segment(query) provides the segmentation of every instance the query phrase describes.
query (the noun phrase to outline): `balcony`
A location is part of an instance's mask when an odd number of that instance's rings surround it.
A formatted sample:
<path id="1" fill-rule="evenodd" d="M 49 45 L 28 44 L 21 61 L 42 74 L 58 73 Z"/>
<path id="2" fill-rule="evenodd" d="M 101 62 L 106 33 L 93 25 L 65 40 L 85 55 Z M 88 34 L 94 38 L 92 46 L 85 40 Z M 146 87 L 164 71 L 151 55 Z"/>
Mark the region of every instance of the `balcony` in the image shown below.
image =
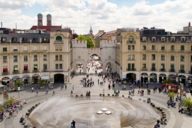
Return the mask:
<path id="1" fill-rule="evenodd" d="M 128 67 L 127 71 L 136 71 L 136 69 L 135 68 L 129 69 Z"/>
<path id="2" fill-rule="evenodd" d="M 179 73 L 185 73 L 185 70 L 179 70 Z"/>
<path id="3" fill-rule="evenodd" d="M 156 68 L 152 68 L 151 71 L 156 71 Z"/>
<path id="4" fill-rule="evenodd" d="M 147 68 L 142 68 L 142 71 L 147 71 Z"/>
<path id="5" fill-rule="evenodd" d="M 164 69 L 160 69 L 160 72 L 166 72 L 166 70 Z"/>
<path id="6" fill-rule="evenodd" d="M 35 69 L 34 68 L 33 73 L 36 73 L 40 71 L 38 69 Z"/>
<path id="7" fill-rule="evenodd" d="M 9 75 L 9 72 L 2 72 L 2 75 Z"/>
<path id="8" fill-rule="evenodd" d="M 14 70 L 13 73 L 14 74 L 19 74 L 19 71 L 18 70 Z"/>
<path id="9" fill-rule="evenodd" d="M 29 73 L 29 71 L 27 70 L 23 70 L 23 73 Z"/>
<path id="10" fill-rule="evenodd" d="M 170 69 L 169 72 L 175 72 L 175 69 Z"/>

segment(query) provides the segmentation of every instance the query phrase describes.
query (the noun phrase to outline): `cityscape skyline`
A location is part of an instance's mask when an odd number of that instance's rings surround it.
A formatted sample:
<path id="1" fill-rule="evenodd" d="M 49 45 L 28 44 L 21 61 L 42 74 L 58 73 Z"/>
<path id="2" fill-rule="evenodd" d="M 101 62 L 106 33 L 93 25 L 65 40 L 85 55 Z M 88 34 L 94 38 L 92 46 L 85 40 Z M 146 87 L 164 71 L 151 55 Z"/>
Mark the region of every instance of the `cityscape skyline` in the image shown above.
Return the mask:
<path id="1" fill-rule="evenodd" d="M 69 27 L 77 33 L 80 34 L 80 33 L 84 34 L 89 32 L 90 26 L 92 26 L 95 34 L 99 30 L 103 30 L 108 31 L 113 30 L 117 28 L 128 27 L 140 28 L 145 27 L 151 27 L 164 28 L 168 31 L 176 32 L 181 30 L 183 26 L 187 26 L 188 22 L 190 22 L 192 18 L 191 17 L 190 7 L 192 6 L 192 2 L 185 0 L 128 0 L 65 0 L 59 0 L 55 1 L 43 0 L 39 1 L 35 0 L 11 0 L 7 1 L 3 0 L 0 0 L 0 14 L 1 16 L 0 21 L 3 22 L 3 27 L 13 28 L 26 29 L 30 29 L 32 25 L 36 25 L 36 17 L 37 13 L 42 13 L 44 17 L 43 18 L 44 25 L 46 18 L 46 14 L 50 13 L 53 17 L 53 25 L 62 25 L 62 27 Z"/>

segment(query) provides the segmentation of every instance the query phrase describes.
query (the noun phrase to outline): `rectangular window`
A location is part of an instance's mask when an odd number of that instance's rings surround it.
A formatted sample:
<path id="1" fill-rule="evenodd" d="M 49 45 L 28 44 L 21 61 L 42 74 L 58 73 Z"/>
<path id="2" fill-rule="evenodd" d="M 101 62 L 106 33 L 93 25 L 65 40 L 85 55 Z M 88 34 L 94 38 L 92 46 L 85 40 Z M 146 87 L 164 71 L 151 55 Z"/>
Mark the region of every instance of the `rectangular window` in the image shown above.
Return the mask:
<path id="1" fill-rule="evenodd" d="M 171 56 L 171 61 L 174 61 L 175 59 L 175 57 L 173 56 Z"/>
<path id="2" fill-rule="evenodd" d="M 3 47 L 3 52 L 7 52 L 7 48 L 5 47 Z"/>
<path id="3" fill-rule="evenodd" d="M 37 55 L 34 55 L 34 61 L 38 61 L 38 59 Z"/>
<path id="4" fill-rule="evenodd" d="M 36 71 L 38 71 L 38 65 L 36 64 L 33 65 L 33 70 Z"/>
<path id="5" fill-rule="evenodd" d="M 47 64 L 43 64 L 43 71 L 47 71 Z"/>
<path id="6" fill-rule="evenodd" d="M 180 61 L 183 62 L 184 62 L 185 58 L 182 54 L 180 57 Z"/>
<path id="7" fill-rule="evenodd" d="M 146 64 L 143 64 L 142 69 L 146 69 Z"/>
<path id="8" fill-rule="evenodd" d="M 135 50 L 135 46 L 133 44 L 132 46 L 132 50 Z"/>
<path id="9" fill-rule="evenodd" d="M 59 55 L 59 60 L 62 61 L 62 55 Z"/>
<path id="10" fill-rule="evenodd" d="M 143 54 L 143 58 L 141 59 L 146 60 L 146 54 Z"/>
<path id="11" fill-rule="evenodd" d="M 43 60 L 46 61 L 47 61 L 47 55 L 43 55 Z"/>
<path id="12" fill-rule="evenodd" d="M 185 50 L 184 44 L 183 46 L 182 44 L 180 50 L 183 51 Z"/>
<path id="13" fill-rule="evenodd" d="M 152 69 L 152 71 L 156 71 L 156 67 L 155 63 L 152 63 L 151 71 Z"/>
<path id="14" fill-rule="evenodd" d="M 15 72 L 18 71 L 18 65 L 14 65 L 13 68 L 14 73 Z"/>
<path id="15" fill-rule="evenodd" d="M 18 56 L 13 56 L 13 62 L 18 62 Z"/>
<path id="16" fill-rule="evenodd" d="M 174 45 L 171 45 L 171 51 L 174 51 L 175 48 Z"/>
<path id="17" fill-rule="evenodd" d="M 175 66 L 176 65 L 172 64 L 170 66 L 170 72 L 175 72 Z"/>
<path id="18" fill-rule="evenodd" d="M 165 50 L 165 46 L 161 46 L 161 51 L 164 51 Z"/>
<path id="19" fill-rule="evenodd" d="M 152 54 L 152 60 L 153 60 L 157 59 L 155 58 L 155 54 Z"/>
<path id="20" fill-rule="evenodd" d="M 13 49 L 13 52 L 17 52 L 19 50 L 17 49 Z"/>
<path id="21" fill-rule="evenodd" d="M 128 67 L 128 71 L 132 70 L 131 69 L 131 64 L 129 62 Z"/>
<path id="22" fill-rule="evenodd" d="M 165 55 L 161 55 L 161 61 L 165 61 Z"/>
<path id="23" fill-rule="evenodd" d="M 24 57 L 24 62 L 28 62 L 28 56 L 26 54 Z"/>
<path id="24" fill-rule="evenodd" d="M 155 45 L 152 45 L 152 50 L 155 50 Z"/>
<path id="25" fill-rule="evenodd" d="M 144 44 L 143 49 L 144 50 L 146 50 L 146 46 Z"/>
<path id="26" fill-rule="evenodd" d="M 58 55 L 56 55 L 55 58 L 56 61 L 58 61 Z"/>
<path id="27" fill-rule="evenodd" d="M 7 56 L 3 56 L 3 63 L 7 63 Z"/>
<path id="28" fill-rule="evenodd" d="M 58 69 L 58 64 L 55 64 L 55 69 Z"/>
<path id="29" fill-rule="evenodd" d="M 59 69 L 63 69 L 63 65 L 61 64 L 59 64 Z"/>
<path id="30" fill-rule="evenodd" d="M 131 50 L 131 45 L 128 45 L 128 50 Z"/>

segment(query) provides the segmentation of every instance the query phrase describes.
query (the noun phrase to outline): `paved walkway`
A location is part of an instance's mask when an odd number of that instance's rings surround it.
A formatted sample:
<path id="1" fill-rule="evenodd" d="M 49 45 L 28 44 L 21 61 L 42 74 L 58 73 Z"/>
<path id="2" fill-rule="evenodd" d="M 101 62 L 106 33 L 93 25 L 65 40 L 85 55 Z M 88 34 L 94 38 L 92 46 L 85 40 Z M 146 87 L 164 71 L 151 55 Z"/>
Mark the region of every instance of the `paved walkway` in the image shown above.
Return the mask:
<path id="1" fill-rule="evenodd" d="M 72 80 L 71 78 L 71 83 L 68 85 L 67 90 L 63 89 L 62 90 L 59 88 L 55 89 L 56 95 L 70 96 L 71 89 L 72 90 L 74 90 L 74 95 L 79 94 L 77 95 L 84 94 L 85 96 L 86 91 L 91 91 L 91 95 L 95 95 L 100 96 L 98 95 L 104 92 L 106 94 L 113 94 L 113 90 L 109 90 L 108 87 L 108 81 L 103 85 L 98 85 L 98 76 L 91 76 L 95 84 L 93 87 L 88 87 L 86 88 L 81 85 L 80 81 L 84 76 L 75 76 Z M 34 93 L 23 91 L 24 92 L 16 93 L 10 93 L 9 95 L 22 100 L 26 100 L 28 103 L 24 108 L 18 115 L 17 118 L 13 117 L 4 121 L 0 123 L 0 128 L 20 128 L 21 126 L 19 123 L 19 118 L 22 116 L 20 115 L 24 115 L 28 109 L 29 108 L 36 103 L 43 101 L 49 98 L 50 97 L 52 97 L 52 92 L 51 90 L 47 96 L 45 93 L 46 92 L 39 92 L 38 96 Z M 192 124 L 192 117 L 189 117 L 185 115 L 178 113 L 178 109 L 176 108 L 171 108 L 167 110 L 170 112 L 170 120 L 166 128 L 191 128 Z M 152 100 L 153 101 L 159 105 L 166 108 L 166 103 L 167 99 L 168 99 L 166 95 L 161 93 L 162 94 L 157 93 L 153 94 L 153 93 L 150 95 L 146 95 L 141 98 L 146 98 L 150 97 Z M 125 95 L 127 98 L 128 92 L 129 91 L 121 91 L 120 95 Z M 137 95 L 136 94 L 135 98 L 139 98 L 141 96 Z M 137 90 L 134 91 L 137 93 Z M 100 80 L 101 82 L 101 77 Z"/>

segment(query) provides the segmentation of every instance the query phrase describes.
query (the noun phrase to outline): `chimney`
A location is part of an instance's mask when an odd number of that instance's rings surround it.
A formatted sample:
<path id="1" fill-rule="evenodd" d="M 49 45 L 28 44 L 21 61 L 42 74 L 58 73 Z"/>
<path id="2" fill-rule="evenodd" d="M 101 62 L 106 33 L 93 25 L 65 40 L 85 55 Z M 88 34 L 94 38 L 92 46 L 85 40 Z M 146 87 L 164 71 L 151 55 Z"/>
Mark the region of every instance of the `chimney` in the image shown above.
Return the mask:
<path id="1" fill-rule="evenodd" d="M 52 17 L 49 13 L 47 16 L 47 26 L 52 26 Z"/>
<path id="2" fill-rule="evenodd" d="M 3 22 L 1 20 L 1 29 L 3 26 Z"/>
<path id="3" fill-rule="evenodd" d="M 191 23 L 190 21 L 188 26 L 191 27 Z"/>
<path id="4" fill-rule="evenodd" d="M 37 25 L 39 26 L 43 26 L 43 16 L 40 12 L 37 16 Z"/>

